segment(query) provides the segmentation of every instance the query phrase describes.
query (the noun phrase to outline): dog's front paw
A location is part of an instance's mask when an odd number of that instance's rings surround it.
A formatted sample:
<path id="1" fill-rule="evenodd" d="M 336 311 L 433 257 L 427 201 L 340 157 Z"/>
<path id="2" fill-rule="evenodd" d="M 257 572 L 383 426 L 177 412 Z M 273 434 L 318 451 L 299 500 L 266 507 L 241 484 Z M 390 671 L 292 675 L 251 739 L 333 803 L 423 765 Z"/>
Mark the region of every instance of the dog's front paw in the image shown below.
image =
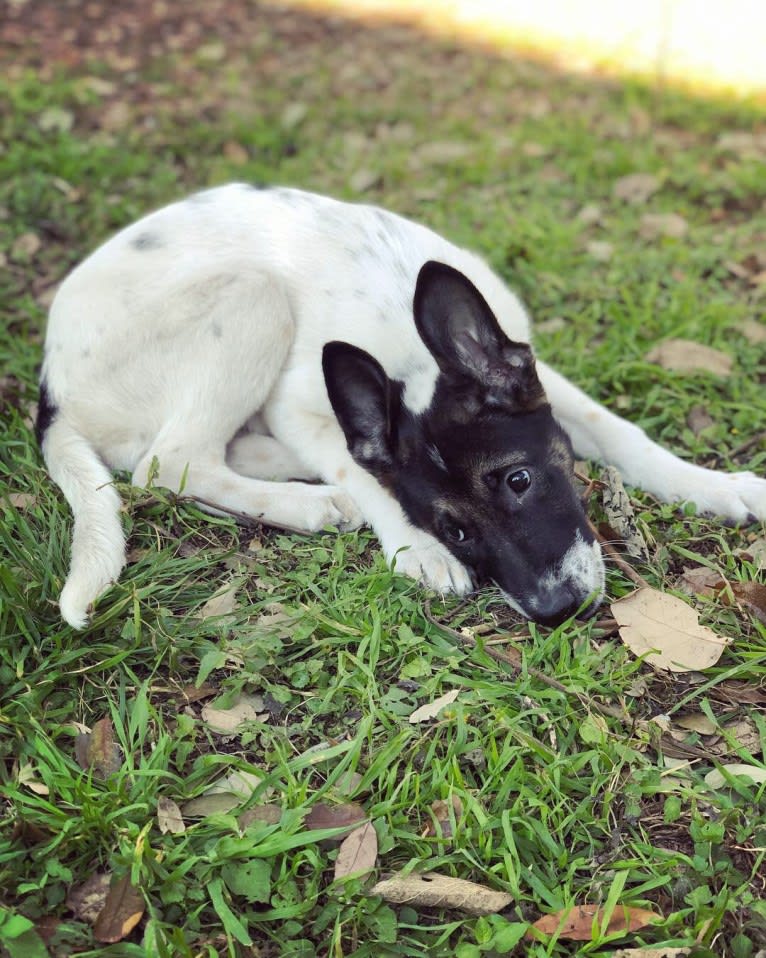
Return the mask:
<path id="1" fill-rule="evenodd" d="M 357 528 L 364 523 L 364 518 L 351 496 L 341 487 L 318 485 L 309 487 L 300 504 L 300 516 L 296 522 L 292 524 L 309 532 L 321 531 L 329 525 L 345 531 Z"/>
<path id="2" fill-rule="evenodd" d="M 396 551 L 393 559 L 395 570 L 419 581 L 428 588 L 443 594 L 453 593 L 461 596 L 472 590 L 473 584 L 468 570 L 440 543 L 429 536 L 424 535 L 410 546 Z"/>
<path id="3" fill-rule="evenodd" d="M 761 478 L 750 472 L 727 474 L 707 470 L 707 475 L 700 477 L 695 489 L 685 497 L 694 503 L 700 511 L 710 513 L 737 522 L 757 520 L 766 521 L 766 479 Z"/>

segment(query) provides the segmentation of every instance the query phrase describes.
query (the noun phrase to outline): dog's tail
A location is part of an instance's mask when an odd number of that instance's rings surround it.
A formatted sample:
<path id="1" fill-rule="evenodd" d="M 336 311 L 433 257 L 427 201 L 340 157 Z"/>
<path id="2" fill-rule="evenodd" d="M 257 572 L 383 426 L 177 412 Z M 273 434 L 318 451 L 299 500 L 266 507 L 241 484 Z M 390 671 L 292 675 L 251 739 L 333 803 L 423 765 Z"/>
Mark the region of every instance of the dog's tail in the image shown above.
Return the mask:
<path id="1" fill-rule="evenodd" d="M 56 410 L 41 401 L 38 423 L 38 438 L 51 476 L 61 489 L 72 510 L 74 518 L 70 571 L 60 597 L 61 616 L 75 628 L 82 629 L 88 624 L 90 605 L 104 589 L 117 578 L 125 562 L 125 540 L 120 521 L 121 499 L 112 484 L 112 476 L 87 439 Z"/>

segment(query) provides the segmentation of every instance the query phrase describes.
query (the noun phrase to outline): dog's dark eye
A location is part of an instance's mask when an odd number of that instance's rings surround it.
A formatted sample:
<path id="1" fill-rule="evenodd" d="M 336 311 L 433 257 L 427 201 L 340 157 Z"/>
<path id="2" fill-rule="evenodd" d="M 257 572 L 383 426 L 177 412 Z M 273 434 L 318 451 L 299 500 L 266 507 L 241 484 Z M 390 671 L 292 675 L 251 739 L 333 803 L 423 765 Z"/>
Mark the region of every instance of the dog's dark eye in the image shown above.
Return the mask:
<path id="1" fill-rule="evenodd" d="M 527 490 L 531 484 L 531 477 L 529 471 L 525 469 L 521 469 L 510 474 L 507 478 L 507 483 L 511 490 L 518 495 Z"/>
<path id="2" fill-rule="evenodd" d="M 464 529 L 452 520 L 444 520 L 443 525 L 444 533 L 449 540 L 455 543 L 464 543 L 468 538 L 468 536 Z"/>

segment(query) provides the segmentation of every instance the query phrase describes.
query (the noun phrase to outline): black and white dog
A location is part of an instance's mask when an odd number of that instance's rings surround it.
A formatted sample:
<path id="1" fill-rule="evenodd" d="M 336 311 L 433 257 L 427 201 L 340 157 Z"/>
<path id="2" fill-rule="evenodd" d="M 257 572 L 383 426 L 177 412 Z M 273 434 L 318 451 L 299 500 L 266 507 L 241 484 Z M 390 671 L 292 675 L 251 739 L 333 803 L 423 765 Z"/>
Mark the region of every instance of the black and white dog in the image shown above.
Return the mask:
<path id="1" fill-rule="evenodd" d="M 519 302 L 482 260 L 413 222 L 376 208 L 347 204 L 292 189 L 262 189 L 235 184 L 197 194 L 141 219 L 99 248 L 64 281 L 51 308 L 41 383 L 38 434 L 48 468 L 75 513 L 71 568 L 59 602 L 64 620 L 84 628 L 93 602 L 119 574 L 125 562 L 120 506 L 110 470 L 130 470 L 137 486 L 153 475 L 161 484 L 267 523 L 308 531 L 370 523 L 397 569 L 442 592 L 465 593 L 475 581 L 495 580 L 515 609 L 543 624 L 594 611 L 603 592 L 604 566 L 573 484 L 573 445 L 579 455 L 614 463 L 629 482 L 667 500 L 686 500 L 731 520 L 766 519 L 766 481 L 749 473 L 719 474 L 682 461 L 649 440 L 643 431 L 607 411 L 532 356 L 527 315 Z"/>

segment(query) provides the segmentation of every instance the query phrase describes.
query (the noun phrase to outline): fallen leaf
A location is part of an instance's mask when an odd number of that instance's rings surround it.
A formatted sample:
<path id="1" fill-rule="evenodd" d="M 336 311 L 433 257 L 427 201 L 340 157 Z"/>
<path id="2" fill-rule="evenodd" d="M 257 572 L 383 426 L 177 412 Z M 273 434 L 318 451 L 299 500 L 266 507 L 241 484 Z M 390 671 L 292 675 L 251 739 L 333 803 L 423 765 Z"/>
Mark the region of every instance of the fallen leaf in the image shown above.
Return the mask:
<path id="1" fill-rule="evenodd" d="M 30 762 L 20 765 L 17 778 L 18 784 L 26 787 L 35 794 L 44 796 L 50 794 L 50 790 L 48 786 L 38 778 L 34 767 Z"/>
<path id="2" fill-rule="evenodd" d="M 352 831 L 341 843 L 335 863 L 334 877 L 335 881 L 352 875 L 358 878 L 364 878 L 376 867 L 378 848 L 377 834 L 371 822 L 367 822 Z"/>
<path id="3" fill-rule="evenodd" d="M 338 828 L 346 830 L 328 841 L 333 842 L 341 842 L 351 829 L 356 828 L 368 818 L 367 814 L 363 807 L 357 803 L 347 803 L 332 805 L 322 802 L 317 802 L 310 810 L 305 820 L 305 827 L 311 830 L 328 829 Z"/>
<path id="4" fill-rule="evenodd" d="M 40 250 L 42 246 L 42 242 L 39 236 L 32 232 L 27 232 L 22 234 L 16 239 L 12 245 L 10 253 L 12 259 L 26 261 L 32 259 Z"/>
<path id="5" fill-rule="evenodd" d="M 162 796 L 158 799 L 157 812 L 158 825 L 161 833 L 182 834 L 186 829 L 179 806 L 172 800 L 166 797 Z"/>
<path id="6" fill-rule="evenodd" d="M 363 193 L 380 184 L 382 178 L 380 173 L 376 171 L 364 168 L 360 168 L 353 173 L 349 178 L 348 183 L 350 188 L 357 193 Z"/>
<path id="7" fill-rule="evenodd" d="M 288 104 L 282 113 L 280 120 L 281 125 L 283 129 L 290 130 L 295 128 L 300 125 L 309 113 L 309 106 L 305 103 L 296 101 Z"/>
<path id="8" fill-rule="evenodd" d="M 74 116 L 71 111 L 58 107 L 50 107 L 43 110 L 38 117 L 38 126 L 41 131 L 46 132 L 68 132 L 72 128 L 74 121 Z"/>
<path id="9" fill-rule="evenodd" d="M 649 560 L 649 551 L 645 540 L 637 526 L 634 511 L 619 471 L 614 466 L 607 466 L 602 471 L 600 478 L 604 485 L 602 491 L 602 504 L 608 522 L 617 535 L 622 541 L 627 552 L 631 557 Z"/>
<path id="10" fill-rule="evenodd" d="M 695 405 L 690 410 L 687 416 L 687 424 L 696 437 L 700 435 L 715 424 L 715 421 L 704 406 L 700 405 Z"/>
<path id="11" fill-rule="evenodd" d="M 344 796 L 352 796 L 358 791 L 363 779 L 362 774 L 350 770 L 343 773 L 336 781 L 334 787 L 336 792 Z"/>
<path id="12" fill-rule="evenodd" d="M 703 735 L 711 735 L 716 734 L 719 730 L 719 726 L 703 713 L 699 712 L 687 714 L 676 719 L 676 724 L 680 727 L 687 730 L 697 732 Z"/>
<path id="13" fill-rule="evenodd" d="M 734 763 L 730 764 L 725 764 L 720 767 L 713 770 L 706 775 L 704 780 L 709 787 L 713 789 L 719 789 L 729 784 L 723 773 L 725 771 L 730 776 L 742 776 L 748 778 L 751 783 L 758 784 L 766 782 L 766 768 L 740 763 Z"/>
<path id="14" fill-rule="evenodd" d="M 599 223 L 603 217 L 603 212 L 601 208 L 594 204 L 587 204 L 580 209 L 576 215 L 576 219 L 586 225 L 593 225 Z"/>
<path id="15" fill-rule="evenodd" d="M 673 213 L 646 213 L 640 218 L 639 233 L 643 239 L 653 240 L 663 236 L 674 238 L 681 238 L 688 232 L 688 223 L 681 215 Z"/>
<path id="16" fill-rule="evenodd" d="M 261 784 L 262 778 L 258 773 L 239 770 L 235 770 L 228 775 L 218 780 L 211 785 L 199 796 L 186 802 L 182 808 L 183 815 L 189 817 L 204 817 L 215 814 L 225 814 L 241 804 L 253 795 L 256 788 Z"/>
<path id="17" fill-rule="evenodd" d="M 120 748 L 114 740 L 113 726 L 110 719 L 105 718 L 96 722 L 91 731 L 79 733 L 75 738 L 75 756 L 80 767 L 87 771 L 92 770 L 94 775 L 101 778 L 106 778 L 120 769 L 122 758 Z"/>
<path id="18" fill-rule="evenodd" d="M 618 199 L 634 204 L 643 204 L 659 189 L 660 184 L 658 179 L 654 175 L 640 172 L 623 176 L 616 181 L 613 187 L 613 195 Z"/>
<path id="19" fill-rule="evenodd" d="M 240 829 L 244 830 L 251 824 L 255 822 L 260 822 L 266 824 L 278 824 L 281 819 L 282 813 L 282 808 L 274 804 L 266 804 L 259 806 L 255 806 L 241 813 L 238 818 Z"/>
<path id="20" fill-rule="evenodd" d="M 612 243 L 605 241 L 599 241 L 596 240 L 587 242 L 585 246 L 586 251 L 591 257 L 599 262 L 606 262 L 610 260 L 613 254 L 614 249 Z"/>
<path id="21" fill-rule="evenodd" d="M 750 612 L 762 623 L 766 626 L 766 585 L 758 582 L 747 581 L 743 582 L 733 582 L 730 587 L 735 598 L 740 606 Z"/>
<path id="22" fill-rule="evenodd" d="M 619 626 L 620 638 L 636 656 L 645 656 L 645 662 L 655 668 L 679 672 L 702 670 L 716 663 L 730 640 L 714 633 L 710 628 L 700 625 L 697 612 L 681 599 L 648 587 L 643 587 L 611 604 L 611 611 Z"/>
<path id="23" fill-rule="evenodd" d="M 224 156 L 232 163 L 236 165 L 244 165 L 249 161 L 250 155 L 247 149 L 240 143 L 236 141 L 227 141 L 223 146 L 222 151 Z"/>
<path id="24" fill-rule="evenodd" d="M 437 800 L 430 804 L 434 819 L 428 822 L 422 833 L 422 837 L 432 837 L 451 838 L 453 834 L 453 820 L 457 826 L 463 815 L 463 805 L 458 795 L 453 794 L 449 801 Z"/>
<path id="25" fill-rule="evenodd" d="M 35 494 L 21 492 L 23 493 L 11 493 L 8 497 L 10 504 L 15 508 L 21 510 L 27 509 L 37 503 L 37 498 Z"/>
<path id="26" fill-rule="evenodd" d="M 717 755 L 726 755 L 735 752 L 737 748 L 747 751 L 750 755 L 757 756 L 763 752 L 763 741 L 758 727 L 752 719 L 745 717 L 724 725 L 719 731 L 727 735 L 722 734 L 718 740 L 708 746 L 709 751 Z M 734 740 L 732 745 L 727 739 Z"/>
<path id="27" fill-rule="evenodd" d="M 737 554 L 744 558 L 755 565 L 757 572 L 766 569 L 766 537 L 759 537 L 750 542 L 744 549 L 738 550 Z"/>
<path id="28" fill-rule="evenodd" d="M 716 145 L 719 150 L 734 153 L 739 157 L 760 158 L 766 156 L 766 135 L 747 130 L 735 130 L 721 133 L 718 137 Z"/>
<path id="29" fill-rule="evenodd" d="M 143 897 L 131 884 L 129 874 L 110 887 L 104 906 L 93 927 L 93 933 L 96 940 L 102 943 L 116 943 L 126 937 L 142 918 L 145 905 Z"/>
<path id="30" fill-rule="evenodd" d="M 726 585 L 726 581 L 718 571 L 705 566 L 687 567 L 676 580 L 675 588 L 689 595 L 697 595 L 707 597 L 715 597 Z"/>
<path id="31" fill-rule="evenodd" d="M 259 720 L 259 716 L 264 713 L 264 703 L 261 696 L 242 693 L 237 698 L 232 706 L 227 709 L 218 709 L 211 705 L 204 706 L 201 711 L 201 716 L 211 730 L 219 734 L 230 735 L 242 730 L 247 723 Z"/>
<path id="32" fill-rule="evenodd" d="M 583 941 L 591 941 L 594 920 L 600 928 L 603 918 L 603 910 L 597 905 L 580 905 L 564 909 L 552 914 L 545 915 L 533 924 L 532 928 L 548 935 L 558 934 L 560 939 Z M 609 934 L 634 932 L 659 919 L 663 916 L 645 909 L 616 905 L 610 917 L 604 933 Z M 527 939 L 539 940 L 531 929 L 527 933 Z"/>
<path id="33" fill-rule="evenodd" d="M 655 346 L 646 354 L 645 359 L 664 368 L 678 372 L 706 371 L 718 376 L 729 376 L 733 366 L 733 357 L 720 351 L 696 342 L 682 339 L 668 339 Z"/>
<path id="34" fill-rule="evenodd" d="M 103 909 L 111 883 L 111 874 L 98 872 L 91 875 L 85 882 L 70 889 L 66 901 L 66 905 L 78 920 L 92 926 Z"/>
<path id="35" fill-rule="evenodd" d="M 474 152 L 474 145 L 460 139 L 455 141 L 435 141 L 425 143 L 414 152 L 415 165 L 419 168 L 422 164 L 445 164 L 462 159 Z"/>
<path id="36" fill-rule="evenodd" d="M 456 700 L 459 694 L 459 690 L 453 689 L 434 700 L 433 702 L 424 704 L 415 710 L 409 717 L 409 724 L 415 724 L 431 720 L 436 718 L 442 709 Z"/>
<path id="37" fill-rule="evenodd" d="M 405 904 L 411 907 L 450 908 L 478 916 L 496 913 L 511 905 L 513 898 L 508 893 L 493 890 L 477 883 L 432 872 L 418 874 L 396 875 L 378 882 L 370 891 L 369 895 L 379 895 L 387 901 L 397 904 Z"/>
<path id="38" fill-rule="evenodd" d="M 239 583 L 238 581 L 231 581 L 226 583 L 214 593 L 214 595 L 203 605 L 196 616 L 202 620 L 212 617 L 221 617 L 226 616 L 233 612 L 236 606 L 236 593 Z"/>
<path id="39" fill-rule="evenodd" d="M 766 341 L 766 323 L 753 319 L 745 319 L 735 327 L 751 344 L 758 345 Z"/>
<path id="40" fill-rule="evenodd" d="M 671 946 L 667 947 L 629 948 L 623 949 L 619 949 L 611 953 L 610 958 L 680 958 L 691 954 L 691 947 L 676 947 Z"/>

